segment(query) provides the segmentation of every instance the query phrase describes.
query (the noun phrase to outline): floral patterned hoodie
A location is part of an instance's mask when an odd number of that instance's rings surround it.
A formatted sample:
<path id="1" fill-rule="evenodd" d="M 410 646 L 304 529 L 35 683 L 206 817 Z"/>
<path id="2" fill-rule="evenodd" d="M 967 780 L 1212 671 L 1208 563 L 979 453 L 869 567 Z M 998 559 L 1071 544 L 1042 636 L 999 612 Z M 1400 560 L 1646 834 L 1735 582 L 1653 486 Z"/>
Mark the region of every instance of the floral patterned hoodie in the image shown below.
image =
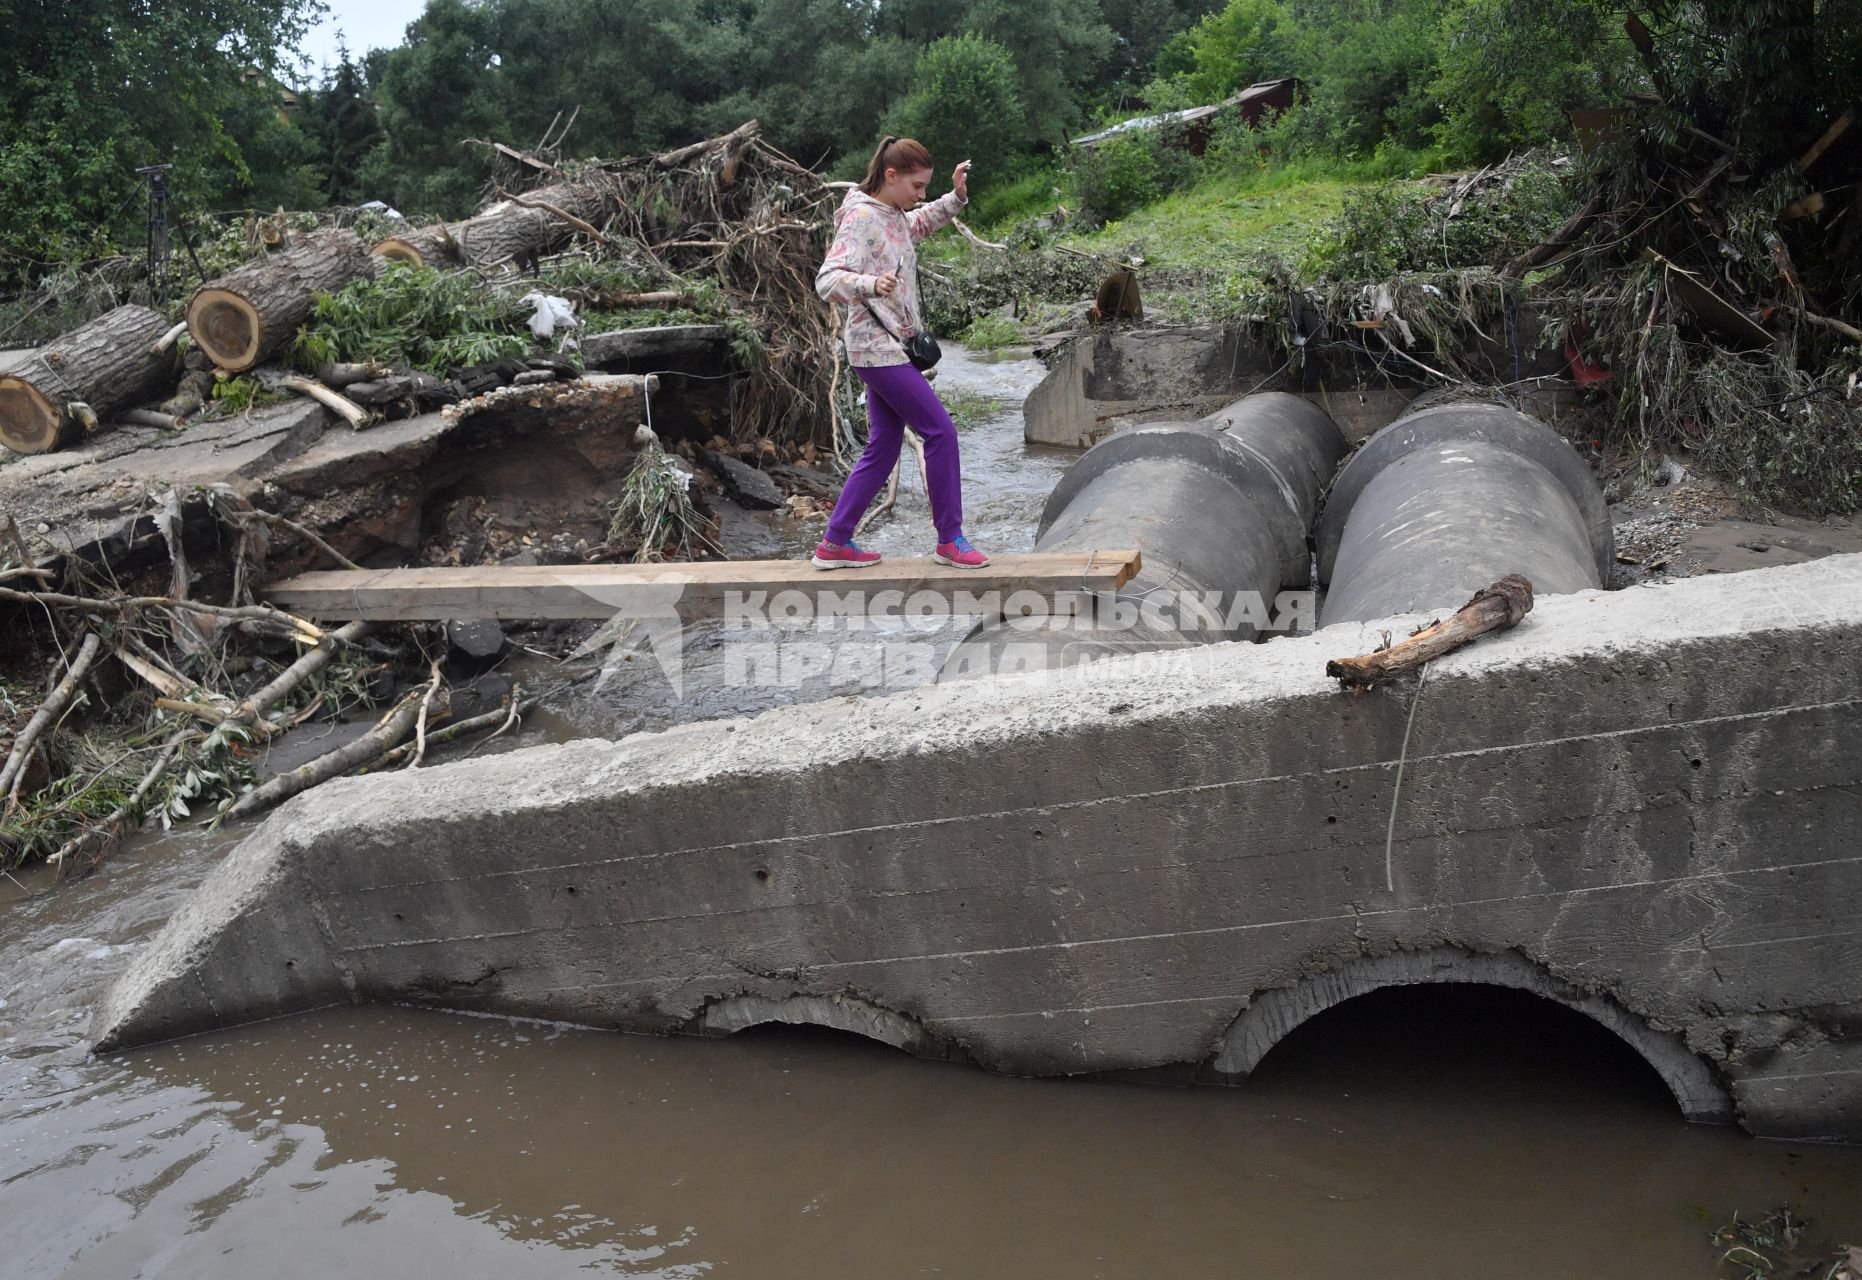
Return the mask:
<path id="1" fill-rule="evenodd" d="M 909 337 L 920 328 L 915 245 L 947 224 L 967 202 L 952 192 L 909 212 L 901 211 L 856 187 L 849 190 L 836 216 L 836 235 L 816 278 L 816 291 L 825 301 L 847 303 L 846 340 L 849 362 L 855 367 L 876 367 L 908 363 L 900 339 Z M 875 279 L 890 270 L 899 273 L 899 286 L 888 299 L 875 294 Z M 875 319 L 868 302 L 893 332 L 889 333 Z"/>

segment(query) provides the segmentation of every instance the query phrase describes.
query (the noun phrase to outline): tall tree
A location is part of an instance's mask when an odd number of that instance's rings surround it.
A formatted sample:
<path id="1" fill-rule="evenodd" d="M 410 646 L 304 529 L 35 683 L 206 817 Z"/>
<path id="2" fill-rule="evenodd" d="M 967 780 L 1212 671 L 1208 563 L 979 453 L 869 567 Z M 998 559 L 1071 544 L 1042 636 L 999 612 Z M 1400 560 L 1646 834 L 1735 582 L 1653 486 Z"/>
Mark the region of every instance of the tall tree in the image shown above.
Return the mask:
<path id="1" fill-rule="evenodd" d="M 577 112 L 570 148 L 581 154 L 617 155 L 690 139 L 700 131 L 702 108 L 723 97 L 742 75 L 744 2 L 708 0 L 431 0 L 401 46 L 382 57 L 376 88 L 385 138 L 364 167 L 370 188 L 410 210 L 463 214 L 479 199 L 486 164 L 462 145 L 473 137 L 530 145 L 540 138 L 559 113 Z"/>
<path id="2" fill-rule="evenodd" d="M 369 94 L 362 66 L 353 61 L 346 46 L 339 41 L 337 64 L 326 68 L 318 89 L 307 96 L 304 127 L 316 149 L 321 185 L 331 203 L 353 205 L 374 197 L 368 193 L 360 168 L 371 150 L 382 141 L 383 136 L 375 105 Z"/>
<path id="3" fill-rule="evenodd" d="M 893 108 L 891 131 L 916 138 L 928 146 L 938 170 L 938 189 L 942 190 L 944 176 L 962 159 L 972 159 L 980 176 L 998 177 L 1007 170 L 1010 155 L 1025 135 L 1024 108 L 1017 89 L 1017 69 L 1003 47 L 973 34 L 941 39 L 931 44 L 918 59 L 912 79 L 913 90 Z"/>
<path id="4" fill-rule="evenodd" d="M 1116 38 L 1104 21 L 1098 5 L 1090 0 L 972 0 L 963 28 L 1002 46 L 1013 60 L 1018 74 L 1018 91 L 1025 110 L 1025 139 L 1030 144 L 1059 143 L 1081 122 L 1085 97 L 1102 73 Z"/>
<path id="5" fill-rule="evenodd" d="M 278 117 L 278 81 L 291 75 L 288 57 L 322 7 L 321 0 L 0 0 L 0 210 L 0 281 L 18 284 L 58 260 L 100 252 L 114 240 L 131 240 L 140 221 L 136 166 L 172 162 L 171 187 L 182 206 L 198 209 L 280 192 L 271 182 L 281 172 L 296 176 L 297 165 L 268 163 L 255 173 L 248 152 L 257 144 L 290 144 L 289 125 Z"/>

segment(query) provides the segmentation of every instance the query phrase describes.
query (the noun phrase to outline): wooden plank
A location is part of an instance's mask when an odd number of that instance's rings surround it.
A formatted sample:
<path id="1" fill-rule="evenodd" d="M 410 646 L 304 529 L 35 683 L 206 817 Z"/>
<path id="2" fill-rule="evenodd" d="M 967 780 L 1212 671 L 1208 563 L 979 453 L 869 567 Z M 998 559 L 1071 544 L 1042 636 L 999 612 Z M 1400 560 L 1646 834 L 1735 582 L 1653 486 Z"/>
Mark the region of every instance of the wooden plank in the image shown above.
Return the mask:
<path id="1" fill-rule="evenodd" d="M 703 562 L 639 565 L 485 566 L 315 571 L 277 583 L 266 593 L 271 603 L 300 615 L 323 620 L 432 621 L 490 618 L 501 620 L 608 618 L 625 607 L 674 608 L 684 617 L 719 614 L 732 592 L 740 600 L 761 592 L 764 605 L 783 591 L 796 591 L 814 599 L 821 594 L 899 592 L 904 598 L 926 590 L 949 599 L 953 612 L 993 611 L 985 598 L 994 596 L 996 607 L 1014 591 L 1031 591 L 1050 599 L 1066 593 L 1114 591 L 1132 578 L 1142 561 L 1136 549 L 1086 552 L 999 554 L 982 570 L 937 565 L 927 557 L 883 561 L 876 565 L 825 571 L 804 560 Z"/>

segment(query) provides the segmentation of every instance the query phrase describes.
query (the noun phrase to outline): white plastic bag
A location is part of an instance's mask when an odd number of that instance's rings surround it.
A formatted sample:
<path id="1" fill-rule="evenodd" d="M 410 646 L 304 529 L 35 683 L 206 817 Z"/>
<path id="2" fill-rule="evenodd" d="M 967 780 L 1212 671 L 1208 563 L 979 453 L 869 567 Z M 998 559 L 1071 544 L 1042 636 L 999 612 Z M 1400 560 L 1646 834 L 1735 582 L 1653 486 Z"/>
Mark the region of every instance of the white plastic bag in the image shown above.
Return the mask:
<path id="1" fill-rule="evenodd" d="M 549 340 L 558 328 L 574 331 L 579 325 L 569 300 L 559 296 L 533 292 L 522 296 L 520 304 L 534 306 L 534 312 L 528 323 L 533 334 L 540 340 Z"/>

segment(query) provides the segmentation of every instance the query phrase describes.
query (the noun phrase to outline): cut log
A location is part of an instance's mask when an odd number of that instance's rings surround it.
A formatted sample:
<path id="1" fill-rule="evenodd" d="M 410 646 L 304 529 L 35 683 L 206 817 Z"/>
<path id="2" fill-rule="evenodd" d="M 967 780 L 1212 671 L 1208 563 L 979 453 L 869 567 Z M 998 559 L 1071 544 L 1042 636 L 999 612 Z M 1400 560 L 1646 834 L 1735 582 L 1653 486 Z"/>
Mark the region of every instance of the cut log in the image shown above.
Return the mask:
<path id="1" fill-rule="evenodd" d="M 1480 591 L 1447 621 L 1435 621 L 1393 646 L 1362 656 L 1330 660 L 1325 672 L 1346 688 L 1362 688 L 1393 679 L 1465 645 L 1487 631 L 1514 627 L 1533 608 L 1533 585 L 1520 575 L 1509 575 Z"/>
<path id="2" fill-rule="evenodd" d="M 413 266 L 430 266 L 438 268 L 449 268 L 465 265 L 454 232 L 446 224 L 441 223 L 396 237 L 387 238 L 376 243 L 370 252 L 387 260 L 403 262 Z"/>
<path id="3" fill-rule="evenodd" d="M 311 310 L 316 293 L 336 291 L 357 278 L 373 274 L 378 264 L 357 236 L 346 230 L 333 230 L 311 236 L 288 250 L 246 265 L 201 287 L 187 307 L 187 325 L 196 345 L 220 368 L 236 374 L 250 369 L 289 341 Z"/>
<path id="4" fill-rule="evenodd" d="M 169 322 L 157 312 L 140 306 L 122 306 L 34 351 L 0 374 L 0 443 L 19 453 L 43 453 L 84 435 L 76 417 L 65 412 L 66 404 L 86 403 L 104 420 L 116 411 L 159 397 L 174 381 L 179 362 L 171 348 L 158 353 L 151 349 L 169 329 Z"/>
<path id="5" fill-rule="evenodd" d="M 596 230 L 610 209 L 611 188 L 604 180 L 558 183 L 523 194 L 522 201 L 500 200 L 472 218 L 456 224 L 440 224 L 406 236 L 380 241 L 371 251 L 382 257 L 426 266 L 468 265 L 486 267 L 551 252 L 568 243 L 581 229 Z"/>

